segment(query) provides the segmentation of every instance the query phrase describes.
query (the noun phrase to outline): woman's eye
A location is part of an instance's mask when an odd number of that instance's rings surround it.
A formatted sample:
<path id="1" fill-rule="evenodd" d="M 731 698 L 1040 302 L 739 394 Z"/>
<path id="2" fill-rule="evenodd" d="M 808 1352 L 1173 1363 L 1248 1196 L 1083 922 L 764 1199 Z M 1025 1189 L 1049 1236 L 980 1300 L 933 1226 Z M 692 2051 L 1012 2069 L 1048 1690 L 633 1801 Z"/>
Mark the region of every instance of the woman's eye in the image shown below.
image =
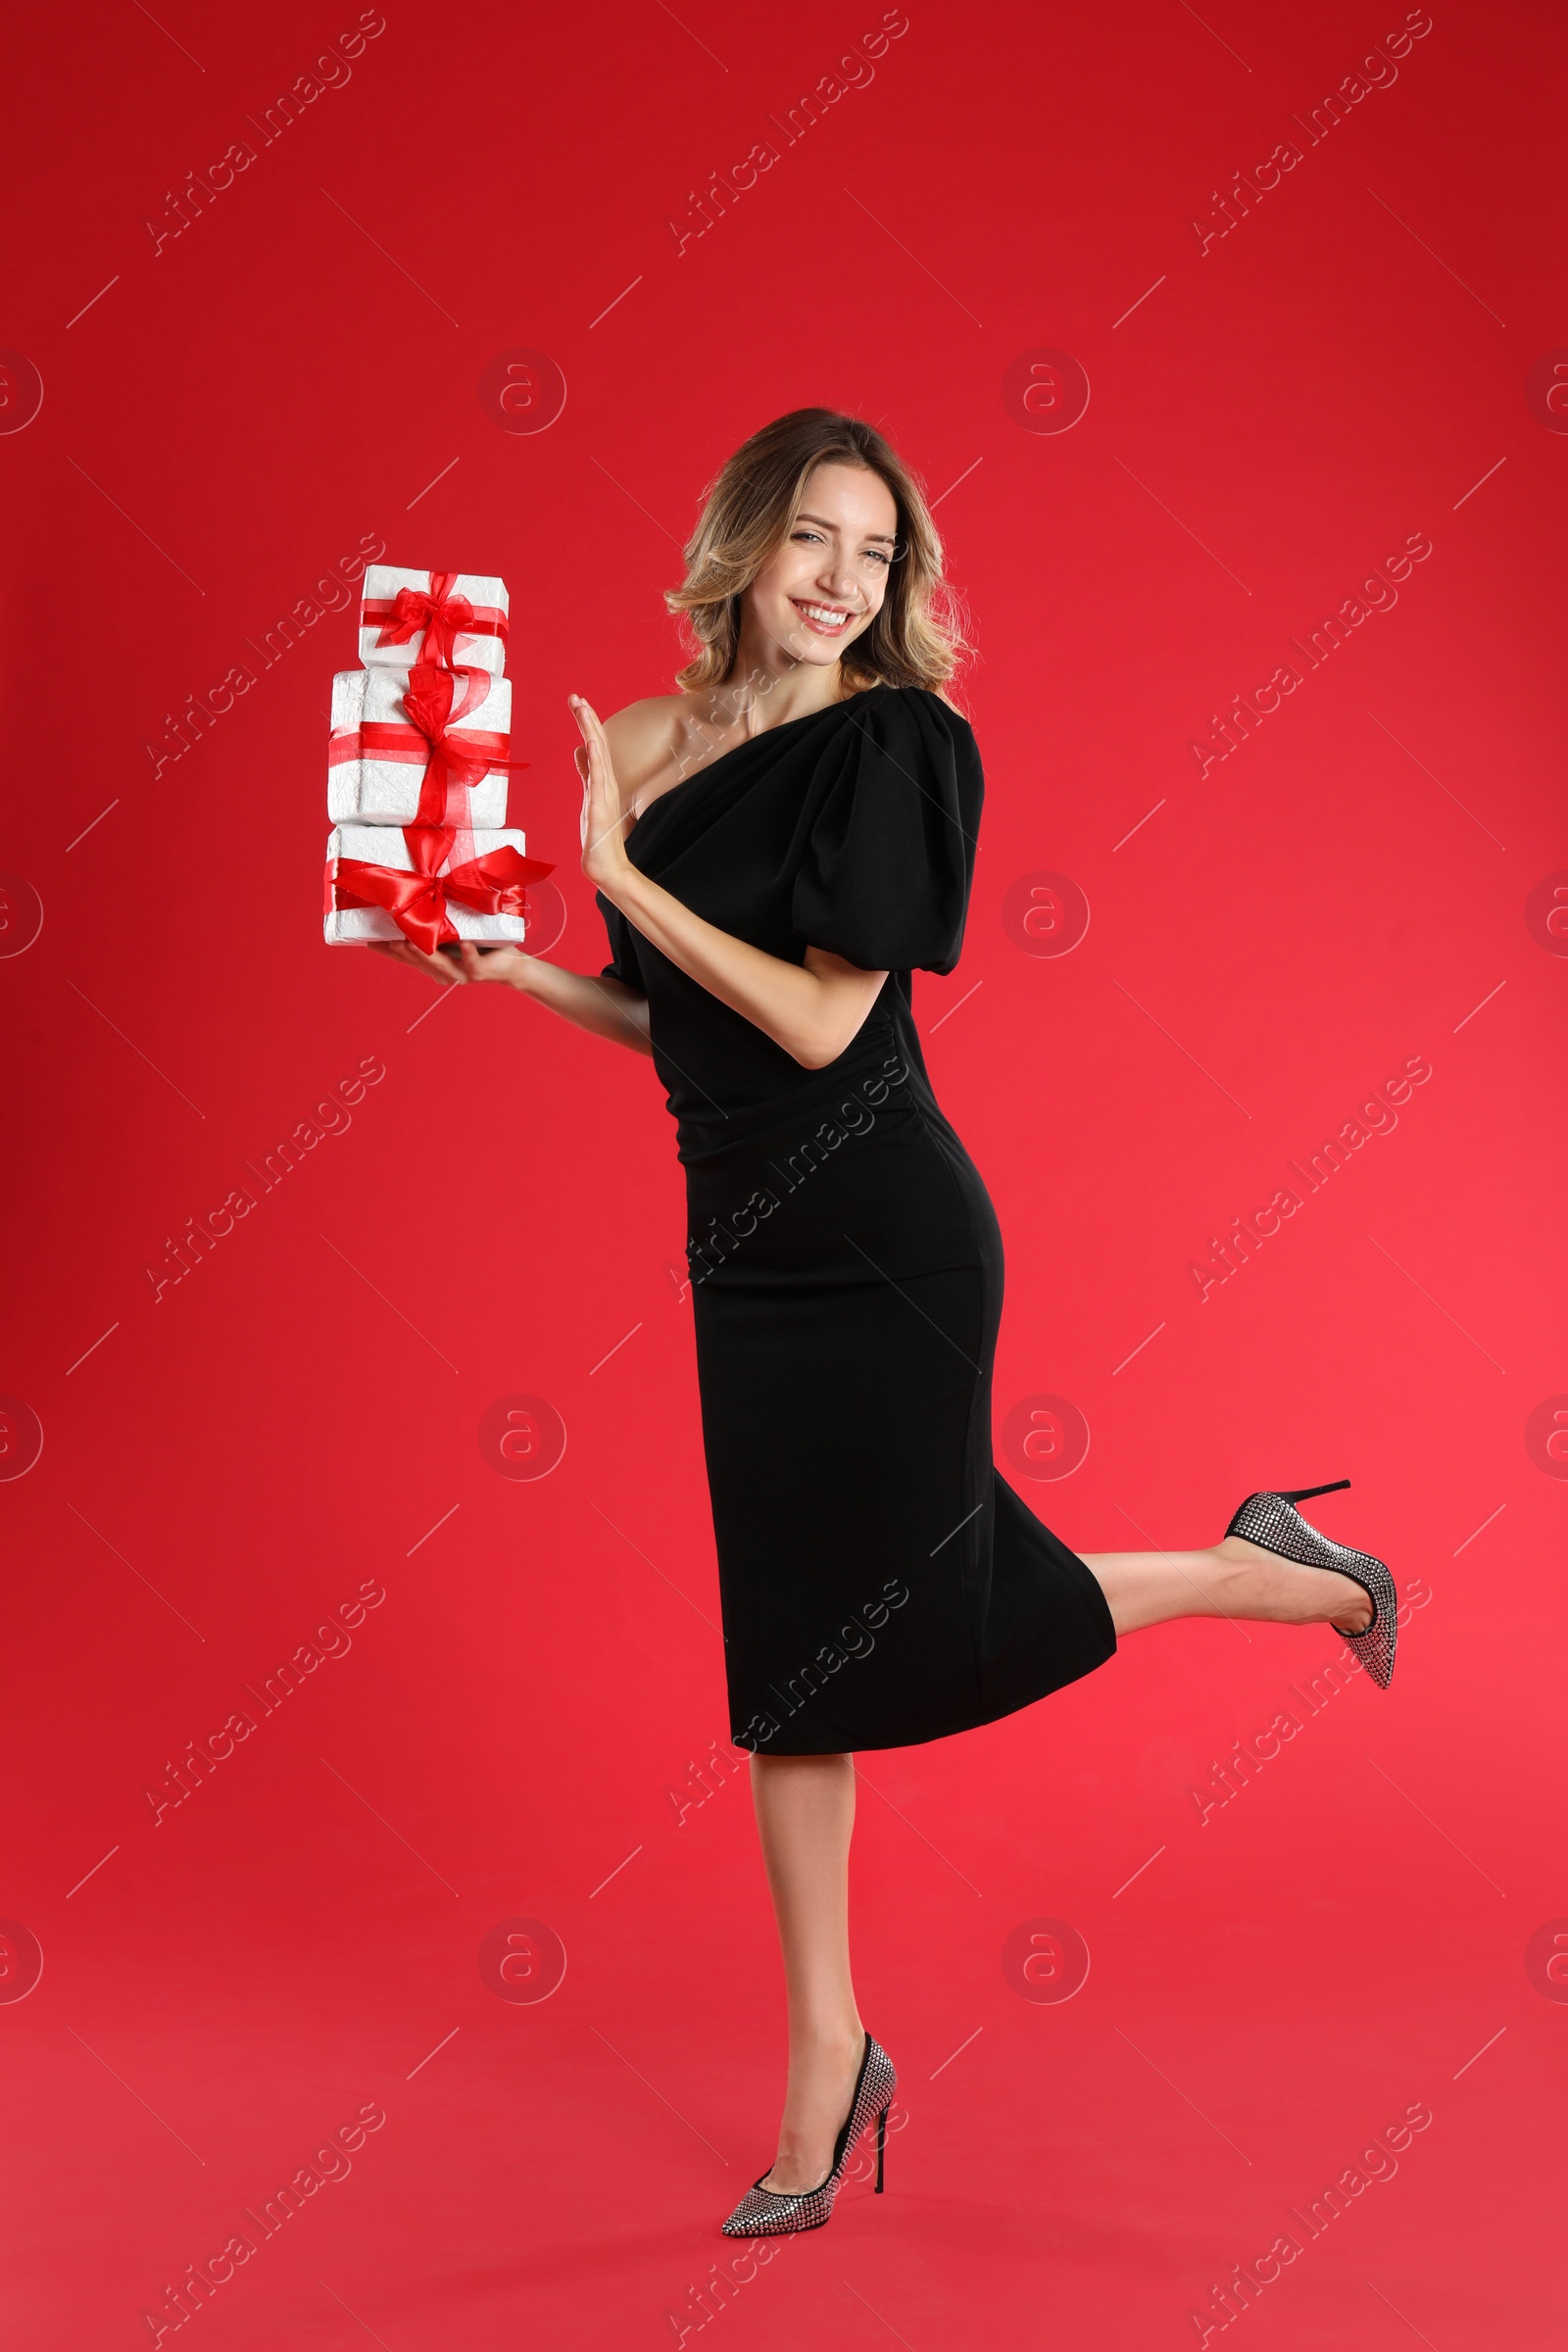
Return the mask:
<path id="1" fill-rule="evenodd" d="M 890 559 L 886 551 L 876 550 L 867 551 L 873 560 L 885 567 L 889 564 Z"/>

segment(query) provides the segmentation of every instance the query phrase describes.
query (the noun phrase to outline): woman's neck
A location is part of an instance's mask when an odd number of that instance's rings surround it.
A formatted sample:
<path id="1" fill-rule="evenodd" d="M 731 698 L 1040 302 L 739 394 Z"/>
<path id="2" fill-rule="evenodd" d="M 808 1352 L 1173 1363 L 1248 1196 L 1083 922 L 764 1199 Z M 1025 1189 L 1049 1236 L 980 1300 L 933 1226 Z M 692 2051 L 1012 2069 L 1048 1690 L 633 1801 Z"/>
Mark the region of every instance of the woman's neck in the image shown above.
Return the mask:
<path id="1" fill-rule="evenodd" d="M 744 634 L 728 678 L 710 690 L 721 723 L 746 736 L 800 718 L 843 701 L 859 689 L 838 662 L 824 667 L 795 660 L 770 643 L 749 644 Z"/>

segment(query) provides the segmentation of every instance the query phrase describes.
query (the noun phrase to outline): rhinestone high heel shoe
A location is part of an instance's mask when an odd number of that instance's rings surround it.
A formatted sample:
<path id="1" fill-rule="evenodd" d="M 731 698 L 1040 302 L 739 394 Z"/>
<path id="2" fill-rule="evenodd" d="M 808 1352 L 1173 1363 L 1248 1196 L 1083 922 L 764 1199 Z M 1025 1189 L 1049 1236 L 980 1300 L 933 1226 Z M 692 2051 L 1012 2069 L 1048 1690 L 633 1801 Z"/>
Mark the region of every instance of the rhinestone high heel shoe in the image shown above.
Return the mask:
<path id="1" fill-rule="evenodd" d="M 1383 1562 L 1372 1555 L 1339 1545 L 1307 1523 L 1294 1506 L 1304 1500 L 1350 1486 L 1348 1479 L 1304 1490 L 1255 1493 L 1237 1509 L 1226 1531 L 1298 1564 L 1332 1570 L 1361 1585 L 1374 1602 L 1374 1619 L 1363 1632 L 1343 1635 L 1380 1688 L 1388 1688 L 1395 1666 L 1397 1599 L 1391 1573 Z"/>
<path id="2" fill-rule="evenodd" d="M 887 2055 L 867 2033 L 850 2110 L 835 2144 L 832 2164 L 824 2180 L 811 2189 L 791 2194 L 764 2189 L 761 2176 L 722 2225 L 722 2233 L 730 2237 L 771 2236 L 820 2228 L 828 2222 L 847 2164 L 864 2131 L 875 2117 L 877 2124 L 877 2160 L 875 2193 L 883 2193 L 887 2119 L 897 2082 L 896 2070 Z"/>

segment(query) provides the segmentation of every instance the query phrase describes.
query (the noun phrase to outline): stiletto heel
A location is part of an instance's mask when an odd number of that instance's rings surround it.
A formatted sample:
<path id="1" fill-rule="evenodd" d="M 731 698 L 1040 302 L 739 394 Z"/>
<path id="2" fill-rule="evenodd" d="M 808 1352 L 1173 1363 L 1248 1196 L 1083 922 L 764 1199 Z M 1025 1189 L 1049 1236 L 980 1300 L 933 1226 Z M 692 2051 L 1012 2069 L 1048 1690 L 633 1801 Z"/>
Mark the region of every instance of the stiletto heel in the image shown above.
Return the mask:
<path id="1" fill-rule="evenodd" d="M 770 2236 L 821 2228 L 831 2218 L 834 2202 L 851 2154 L 874 2117 L 878 2122 L 876 2191 L 882 2190 L 887 2117 L 898 2080 L 892 2061 L 867 2033 L 850 2109 L 835 2144 L 832 2166 L 823 2180 L 808 2191 L 785 2193 L 763 2188 L 761 2176 L 720 2227 L 729 2237 Z"/>
<path id="2" fill-rule="evenodd" d="M 1232 1517 L 1225 1536 L 1236 1535 L 1297 1564 L 1328 1569 L 1360 1584 L 1374 1602 L 1374 1620 L 1362 1633 L 1342 1635 L 1380 1688 L 1389 1687 L 1396 1657 L 1397 1595 L 1388 1567 L 1375 1556 L 1338 1544 L 1307 1523 L 1295 1507 L 1298 1502 L 1350 1486 L 1348 1479 L 1304 1490 L 1261 1492 L 1249 1496 Z"/>

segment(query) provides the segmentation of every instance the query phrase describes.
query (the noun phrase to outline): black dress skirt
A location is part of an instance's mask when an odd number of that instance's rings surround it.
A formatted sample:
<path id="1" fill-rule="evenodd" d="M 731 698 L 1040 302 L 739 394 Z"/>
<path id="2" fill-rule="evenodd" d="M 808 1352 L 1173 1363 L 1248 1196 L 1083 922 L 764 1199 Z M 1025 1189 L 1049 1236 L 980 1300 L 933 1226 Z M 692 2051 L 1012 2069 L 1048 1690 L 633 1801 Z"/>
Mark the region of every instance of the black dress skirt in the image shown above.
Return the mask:
<path id="1" fill-rule="evenodd" d="M 663 956 L 601 897 L 616 978 L 648 997 L 654 1063 L 667 1091 L 688 1184 L 690 1266 L 705 1443 L 718 1560 L 732 1740 L 755 1751 L 799 1755 L 921 1743 L 998 1719 L 1089 1673 L 1115 1653 L 1114 1625 L 1097 1578 L 994 1471 L 990 1389 L 1004 1277 L 999 1226 L 981 1179 L 933 1097 L 910 1008 L 910 970 L 952 971 L 961 945 L 984 780 L 970 725 L 925 689 L 877 687 L 752 737 L 656 800 L 630 831 L 630 860 L 702 918 L 774 956 L 800 964 L 809 945 L 889 976 L 868 1019 L 841 1058 L 810 1072 Z"/>

